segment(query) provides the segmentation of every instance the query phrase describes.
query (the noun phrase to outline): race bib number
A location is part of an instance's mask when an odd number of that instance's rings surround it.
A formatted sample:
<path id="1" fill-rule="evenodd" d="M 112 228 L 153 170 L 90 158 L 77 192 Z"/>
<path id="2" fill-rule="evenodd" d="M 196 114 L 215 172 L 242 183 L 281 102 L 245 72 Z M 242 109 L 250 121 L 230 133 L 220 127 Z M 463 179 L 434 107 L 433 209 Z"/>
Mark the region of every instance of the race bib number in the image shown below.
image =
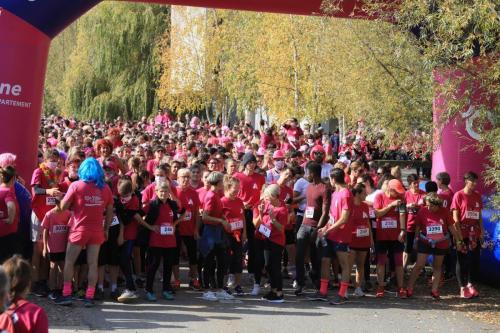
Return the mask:
<path id="1" fill-rule="evenodd" d="M 296 140 L 297 139 L 293 136 L 288 136 L 288 141 L 291 142 L 295 142 Z"/>
<path id="2" fill-rule="evenodd" d="M 56 198 L 54 197 L 47 196 L 46 199 L 46 205 L 49 206 L 55 206 L 56 204 Z"/>
<path id="3" fill-rule="evenodd" d="M 358 227 L 356 231 L 356 236 L 359 237 L 368 237 L 369 235 L 369 229 L 365 227 Z"/>
<path id="4" fill-rule="evenodd" d="M 441 225 L 431 225 L 426 227 L 426 231 L 427 235 L 436 235 L 443 234 L 443 229 Z"/>
<path id="5" fill-rule="evenodd" d="M 52 232 L 55 234 L 67 233 L 68 231 L 68 226 L 66 225 L 57 225 L 53 226 Z"/>
<path id="6" fill-rule="evenodd" d="M 174 233 L 174 227 L 171 225 L 161 225 L 160 228 L 160 234 L 163 236 L 169 235 L 173 235 Z"/>
<path id="7" fill-rule="evenodd" d="M 231 220 L 230 223 L 231 231 L 234 231 L 243 229 L 243 221 L 241 220 Z"/>
<path id="8" fill-rule="evenodd" d="M 369 218 L 374 219 L 376 218 L 375 211 L 373 208 L 370 208 L 369 211 Z"/>
<path id="9" fill-rule="evenodd" d="M 393 229 L 397 228 L 397 221 L 393 219 L 384 219 L 381 221 L 381 225 L 382 229 Z"/>
<path id="10" fill-rule="evenodd" d="M 314 216 L 314 211 L 315 211 L 314 207 L 307 207 L 305 211 L 305 217 L 308 218 L 312 219 Z"/>
<path id="11" fill-rule="evenodd" d="M 269 238 L 271 234 L 271 229 L 266 226 L 263 224 L 262 223 L 259 227 L 259 232 L 267 238 Z"/>
<path id="12" fill-rule="evenodd" d="M 113 226 L 119 225 L 120 221 L 119 223 L 119 220 L 116 215 L 115 216 L 114 215 L 110 226 L 112 227 Z"/>
<path id="13" fill-rule="evenodd" d="M 466 218 L 469 219 L 473 219 L 478 220 L 479 218 L 479 212 L 477 211 L 466 211 Z"/>
<path id="14" fill-rule="evenodd" d="M 192 219 L 192 215 L 191 211 L 186 211 L 185 213 L 184 220 L 186 221 L 190 221 Z"/>

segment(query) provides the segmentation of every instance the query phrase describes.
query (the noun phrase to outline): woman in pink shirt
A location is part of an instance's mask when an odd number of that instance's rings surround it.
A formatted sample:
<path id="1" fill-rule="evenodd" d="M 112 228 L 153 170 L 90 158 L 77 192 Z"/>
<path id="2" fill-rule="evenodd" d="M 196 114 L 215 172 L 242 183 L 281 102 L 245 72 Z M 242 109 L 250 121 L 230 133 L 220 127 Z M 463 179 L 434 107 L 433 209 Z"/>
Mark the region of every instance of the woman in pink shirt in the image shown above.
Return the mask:
<path id="1" fill-rule="evenodd" d="M 72 282 L 74 265 L 81 251 L 85 246 L 87 254 L 87 263 L 89 267 L 88 278 L 88 285 L 85 298 L 85 307 L 92 307 L 98 275 L 97 270 L 99 249 L 101 245 L 108 237 L 108 231 L 113 218 L 113 199 L 110 187 L 104 183 L 104 172 L 98 161 L 93 158 L 88 158 L 81 165 L 79 169 L 79 180 L 72 183 L 61 203 L 61 210 L 66 210 L 71 208 L 74 214 L 74 218 L 69 231 L 68 244 L 65 260 L 63 295 L 55 301 L 58 305 L 72 305 Z"/>

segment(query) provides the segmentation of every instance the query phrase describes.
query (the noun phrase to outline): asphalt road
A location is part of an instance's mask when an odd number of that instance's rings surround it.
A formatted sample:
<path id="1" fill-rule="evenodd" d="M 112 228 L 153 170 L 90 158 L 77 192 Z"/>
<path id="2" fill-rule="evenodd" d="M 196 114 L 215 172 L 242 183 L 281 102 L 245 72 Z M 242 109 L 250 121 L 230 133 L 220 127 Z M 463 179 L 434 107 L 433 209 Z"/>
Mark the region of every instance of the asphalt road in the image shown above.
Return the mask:
<path id="1" fill-rule="evenodd" d="M 50 304 L 45 306 L 49 313 L 51 332 L 156 332 L 172 331 L 203 332 L 327 332 L 331 333 L 352 332 L 406 332 L 500 332 L 500 327 L 469 319 L 464 313 L 456 310 L 452 305 L 463 301 L 455 297 L 436 302 L 423 293 L 427 293 L 427 287 L 421 286 L 419 295 L 413 299 L 397 299 L 394 294 L 389 294 L 383 299 L 377 299 L 372 296 L 361 298 L 350 297 L 350 301 L 340 306 L 332 306 L 327 303 L 309 301 L 302 297 L 298 298 L 293 295 L 291 287 L 285 290 L 286 303 L 280 304 L 272 304 L 251 296 L 245 296 L 235 301 L 211 302 L 201 299 L 201 293 L 192 291 L 185 288 L 178 292 L 174 301 L 160 300 L 154 304 L 141 299 L 135 304 L 123 304 L 104 302 L 91 309 L 83 308 L 82 303 L 77 302 L 70 308 L 58 307 Z"/>

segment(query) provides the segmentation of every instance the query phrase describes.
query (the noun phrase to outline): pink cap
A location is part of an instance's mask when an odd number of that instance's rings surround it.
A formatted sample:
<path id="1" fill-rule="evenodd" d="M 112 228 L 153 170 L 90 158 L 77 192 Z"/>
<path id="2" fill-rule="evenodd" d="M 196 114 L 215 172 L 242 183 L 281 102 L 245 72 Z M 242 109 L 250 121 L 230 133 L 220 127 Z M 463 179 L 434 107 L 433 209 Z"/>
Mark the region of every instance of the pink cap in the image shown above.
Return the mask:
<path id="1" fill-rule="evenodd" d="M 265 154 L 265 149 L 261 147 L 260 147 L 257 152 L 257 155 L 262 156 L 266 155 Z"/>
<path id="2" fill-rule="evenodd" d="M 284 153 L 280 150 L 276 150 L 273 154 L 273 159 L 284 159 L 285 157 Z"/>
<path id="3" fill-rule="evenodd" d="M 405 193 L 405 189 L 403 185 L 400 181 L 396 179 L 393 179 L 389 181 L 388 186 L 389 189 L 393 189 L 394 190 L 400 194 L 404 194 Z"/>

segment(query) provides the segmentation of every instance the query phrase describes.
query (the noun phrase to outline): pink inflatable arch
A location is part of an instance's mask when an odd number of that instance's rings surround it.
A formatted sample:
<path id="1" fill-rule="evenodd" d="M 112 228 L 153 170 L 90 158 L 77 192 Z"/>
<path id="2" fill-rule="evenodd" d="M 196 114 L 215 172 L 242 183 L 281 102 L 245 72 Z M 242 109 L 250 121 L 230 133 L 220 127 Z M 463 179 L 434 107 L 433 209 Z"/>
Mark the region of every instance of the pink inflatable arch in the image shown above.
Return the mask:
<path id="1" fill-rule="evenodd" d="M 43 90 L 48 51 L 51 39 L 88 10 L 100 2 L 100 0 L 0 0 L 0 152 L 12 152 L 20 157 L 18 167 L 20 174 L 27 179 L 36 165 L 38 137 L 42 104 Z M 447 170 L 452 176 L 454 188 L 460 188 L 459 182 L 465 170 L 471 169 L 480 173 L 484 168 L 485 154 L 478 154 L 462 149 L 465 144 L 463 124 L 450 122 L 444 130 L 442 144 L 434 156 L 434 171 Z M 243 1 L 225 0 L 150 0 L 146 2 L 207 7 L 311 15 L 320 15 L 322 0 L 247 0 Z M 359 9 L 360 2 L 355 0 L 338 1 L 342 10 L 335 13 L 336 17 L 353 17 L 371 19 Z M 398 2 L 386 0 L 386 4 Z M 474 140 L 473 136 L 467 140 Z"/>

